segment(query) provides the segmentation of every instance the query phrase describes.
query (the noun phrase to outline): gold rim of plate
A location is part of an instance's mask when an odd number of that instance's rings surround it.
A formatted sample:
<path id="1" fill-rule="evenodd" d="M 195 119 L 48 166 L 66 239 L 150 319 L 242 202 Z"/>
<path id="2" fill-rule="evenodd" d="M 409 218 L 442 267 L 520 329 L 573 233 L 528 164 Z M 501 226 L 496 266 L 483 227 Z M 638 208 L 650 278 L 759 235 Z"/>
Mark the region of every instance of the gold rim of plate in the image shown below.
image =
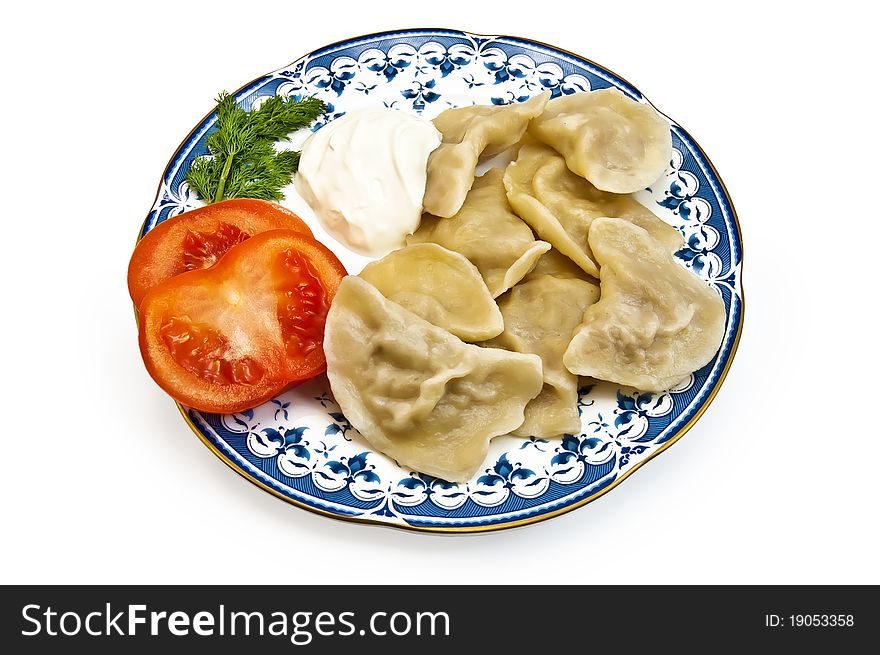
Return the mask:
<path id="1" fill-rule="evenodd" d="M 356 516 L 345 516 L 305 504 L 272 488 L 240 468 L 217 448 L 192 421 L 187 413 L 187 407 L 179 403 L 175 403 L 186 424 L 205 446 L 235 473 L 268 493 L 292 505 L 313 513 L 349 523 L 383 526 L 413 532 L 444 533 L 479 533 L 500 531 L 539 523 L 568 513 L 599 499 L 618 486 L 636 471 L 677 442 L 688 432 L 705 412 L 716 396 L 726 378 L 735 356 L 741 336 L 745 313 L 745 296 L 742 280 L 742 270 L 745 258 L 742 232 L 735 207 L 724 182 L 714 164 L 696 140 L 684 128 L 654 105 L 643 93 L 643 98 L 662 115 L 686 135 L 699 149 L 718 181 L 729 204 L 740 247 L 740 309 L 735 338 L 727 361 L 710 393 L 691 419 L 663 444 L 644 459 L 631 467 L 609 485 L 596 493 L 570 505 L 545 513 L 499 524 L 456 526 L 424 526 L 390 522 Z M 487 35 L 464 31 L 468 35 L 484 38 L 508 38 L 524 42 L 528 42 L 575 57 L 605 72 L 622 80 L 634 89 L 639 89 L 622 76 L 588 58 L 560 47 L 530 38 L 507 35 Z M 339 40 L 319 49 L 326 50 L 349 42 L 378 36 L 409 32 L 456 31 L 449 28 L 409 28 L 371 33 Z M 204 121 L 214 112 L 213 107 L 189 132 L 180 142 L 166 164 L 159 182 L 155 198 L 159 196 L 166 171 L 179 151 Z M 236 96 L 242 90 L 262 78 L 263 74 L 242 85 L 230 95 Z M 142 223 L 135 243 L 139 242 L 151 210 Z M 137 322 L 137 307 L 134 314 Z"/>

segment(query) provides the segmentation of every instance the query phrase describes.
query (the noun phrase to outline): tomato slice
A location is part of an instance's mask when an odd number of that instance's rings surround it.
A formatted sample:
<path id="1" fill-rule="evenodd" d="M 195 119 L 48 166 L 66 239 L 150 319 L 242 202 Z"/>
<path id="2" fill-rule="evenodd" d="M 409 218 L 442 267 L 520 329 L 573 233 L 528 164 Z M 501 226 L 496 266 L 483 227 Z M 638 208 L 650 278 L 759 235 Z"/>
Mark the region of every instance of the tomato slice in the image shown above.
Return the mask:
<path id="1" fill-rule="evenodd" d="M 326 313 L 346 271 L 334 254 L 313 238 L 288 230 L 266 231 L 230 248 L 217 264 L 209 268 L 184 272 L 158 285 L 146 294 L 139 309 L 140 346 L 146 367 L 157 383 L 179 402 L 206 412 L 233 413 L 267 401 L 293 382 L 311 378 L 327 369 L 322 346 Z"/>
<path id="2" fill-rule="evenodd" d="M 146 292 L 163 281 L 184 272 L 211 267 L 231 247 L 265 231 L 279 229 L 288 229 L 310 236 L 311 232 L 305 222 L 293 212 L 275 203 L 254 199 L 230 199 L 190 211 L 168 219 L 151 230 L 137 244 L 129 265 L 128 284 L 131 297 L 138 308 Z"/>

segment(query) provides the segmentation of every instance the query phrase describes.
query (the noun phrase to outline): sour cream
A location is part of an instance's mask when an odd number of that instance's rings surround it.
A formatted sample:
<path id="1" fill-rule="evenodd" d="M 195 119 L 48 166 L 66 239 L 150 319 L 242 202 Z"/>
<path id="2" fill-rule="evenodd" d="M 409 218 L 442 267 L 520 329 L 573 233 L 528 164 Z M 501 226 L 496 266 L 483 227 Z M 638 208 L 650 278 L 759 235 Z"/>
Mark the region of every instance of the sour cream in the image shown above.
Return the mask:
<path id="1" fill-rule="evenodd" d="M 304 144 L 295 184 L 297 190 L 315 212 L 320 223 L 329 234 L 348 248 L 362 255 L 381 256 L 404 245 L 405 237 L 416 230 L 421 218 L 428 155 L 441 143 L 441 135 L 430 121 L 389 108 L 369 108 L 351 112 L 319 129 Z"/>

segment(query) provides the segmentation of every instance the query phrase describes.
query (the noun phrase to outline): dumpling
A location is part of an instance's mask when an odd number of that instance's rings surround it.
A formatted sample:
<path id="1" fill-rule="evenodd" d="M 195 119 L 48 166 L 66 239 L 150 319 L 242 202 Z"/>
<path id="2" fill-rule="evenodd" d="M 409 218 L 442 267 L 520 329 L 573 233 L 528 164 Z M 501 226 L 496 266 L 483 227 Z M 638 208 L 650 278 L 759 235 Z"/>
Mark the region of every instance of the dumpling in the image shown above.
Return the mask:
<path id="1" fill-rule="evenodd" d="M 536 231 L 539 237 L 551 243 L 555 249 L 567 256 L 591 276 L 598 277 L 599 270 L 588 242 L 589 227 L 593 220 L 600 217 L 613 217 L 624 218 L 645 228 L 674 251 L 681 247 L 682 239 L 679 233 L 631 197 L 602 191 L 569 170 L 563 157 L 550 147 L 536 142 L 527 142 L 520 149 L 517 159 L 508 166 L 504 174 L 504 183 L 508 199 L 515 212 Z"/>
<path id="2" fill-rule="evenodd" d="M 365 280 L 352 276 L 344 278 L 328 312 L 324 345 L 327 361 L 327 373 L 334 396 L 345 416 L 373 447 L 415 470 L 455 482 L 467 481 L 481 466 L 493 437 L 511 432 L 523 422 L 525 405 L 542 390 L 541 361 L 539 357 L 467 344 L 386 298 Z"/>
<path id="3" fill-rule="evenodd" d="M 610 89 L 561 96 L 547 103 L 546 110 L 529 125 L 529 132 L 538 139 L 559 151 L 572 171 L 588 180 L 599 189 L 615 193 L 631 193 L 645 188 L 657 180 L 670 162 L 672 146 L 670 124 L 649 105 L 632 100 L 616 89 Z"/>
<path id="4" fill-rule="evenodd" d="M 591 247 L 601 266 L 601 300 L 586 310 L 583 323 L 575 334 L 563 357 L 566 368 L 571 372 L 635 387 L 641 391 L 656 392 L 667 390 L 709 362 L 718 350 L 724 334 L 726 317 L 724 304 L 720 296 L 703 281 L 678 263 L 666 247 L 642 228 L 626 221 L 601 217 L 592 223 L 589 238 Z"/>
<path id="5" fill-rule="evenodd" d="M 383 295 L 436 326 L 443 328 L 465 341 L 480 341 L 499 335 L 504 327 L 502 316 L 477 268 L 462 255 L 431 242 L 407 246 L 367 265 L 359 276 L 377 288 Z"/>
<path id="6" fill-rule="evenodd" d="M 584 280 L 598 284 L 598 279 L 588 275 L 569 258 L 562 254 L 557 250 L 552 248 L 539 258 L 533 269 L 525 276 L 523 277 L 522 282 L 526 282 L 547 275 L 563 279 L 572 278 Z"/>
<path id="7" fill-rule="evenodd" d="M 585 309 L 599 299 L 599 286 L 581 279 L 543 274 L 517 285 L 498 300 L 504 320 L 504 333 L 485 344 L 521 353 L 534 353 L 541 357 L 543 370 L 543 386 L 539 395 L 527 404 L 524 423 L 511 433 L 518 436 L 555 437 L 563 434 L 580 432 L 581 424 L 577 406 L 578 392 L 578 377 L 563 366 L 562 357 L 571 340 L 574 331 L 582 321 Z"/>
<path id="8" fill-rule="evenodd" d="M 425 212 L 447 218 L 456 214 L 462 206 L 466 195 L 474 181 L 476 167 L 480 158 L 493 156 L 516 144 L 523 136 L 531 119 L 540 114 L 547 103 L 550 93 L 545 92 L 524 102 L 507 105 L 475 105 L 446 110 L 434 119 L 434 125 L 442 134 L 442 144 L 430 154 L 427 166 L 427 181 L 423 204 Z"/>
<path id="9" fill-rule="evenodd" d="M 459 212 L 451 218 L 441 218 L 425 215 L 418 230 L 406 240 L 408 244 L 431 242 L 462 254 L 478 268 L 493 298 L 497 297 L 515 284 L 530 271 L 539 257 L 550 248 L 550 244 L 536 240 L 529 226 L 513 213 L 507 199 L 502 179 L 503 173 L 498 169 L 493 169 L 476 179 Z"/>

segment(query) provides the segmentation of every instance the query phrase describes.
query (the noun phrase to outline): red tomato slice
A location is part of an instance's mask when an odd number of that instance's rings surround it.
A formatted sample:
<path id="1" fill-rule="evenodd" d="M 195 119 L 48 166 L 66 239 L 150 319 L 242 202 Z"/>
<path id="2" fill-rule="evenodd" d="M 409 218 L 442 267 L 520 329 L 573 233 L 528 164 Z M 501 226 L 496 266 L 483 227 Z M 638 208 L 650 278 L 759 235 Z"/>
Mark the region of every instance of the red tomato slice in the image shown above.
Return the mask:
<path id="1" fill-rule="evenodd" d="M 138 308 L 146 292 L 161 282 L 181 273 L 210 267 L 231 247 L 267 230 L 288 229 L 310 236 L 312 232 L 301 218 L 289 210 L 275 203 L 253 199 L 230 199 L 180 214 L 161 223 L 145 235 L 137 245 L 131 259 L 128 272 L 128 284 L 131 297 Z"/>
<path id="2" fill-rule="evenodd" d="M 346 271 L 333 253 L 313 238 L 288 230 L 275 230 L 262 233 L 234 246 L 211 268 L 182 273 L 156 286 L 145 295 L 139 310 L 140 346 L 147 369 L 158 384 L 180 403 L 208 412 L 231 413 L 249 408 L 271 399 L 292 382 L 311 378 L 327 369 L 322 348 L 325 318 L 332 299 Z"/>

